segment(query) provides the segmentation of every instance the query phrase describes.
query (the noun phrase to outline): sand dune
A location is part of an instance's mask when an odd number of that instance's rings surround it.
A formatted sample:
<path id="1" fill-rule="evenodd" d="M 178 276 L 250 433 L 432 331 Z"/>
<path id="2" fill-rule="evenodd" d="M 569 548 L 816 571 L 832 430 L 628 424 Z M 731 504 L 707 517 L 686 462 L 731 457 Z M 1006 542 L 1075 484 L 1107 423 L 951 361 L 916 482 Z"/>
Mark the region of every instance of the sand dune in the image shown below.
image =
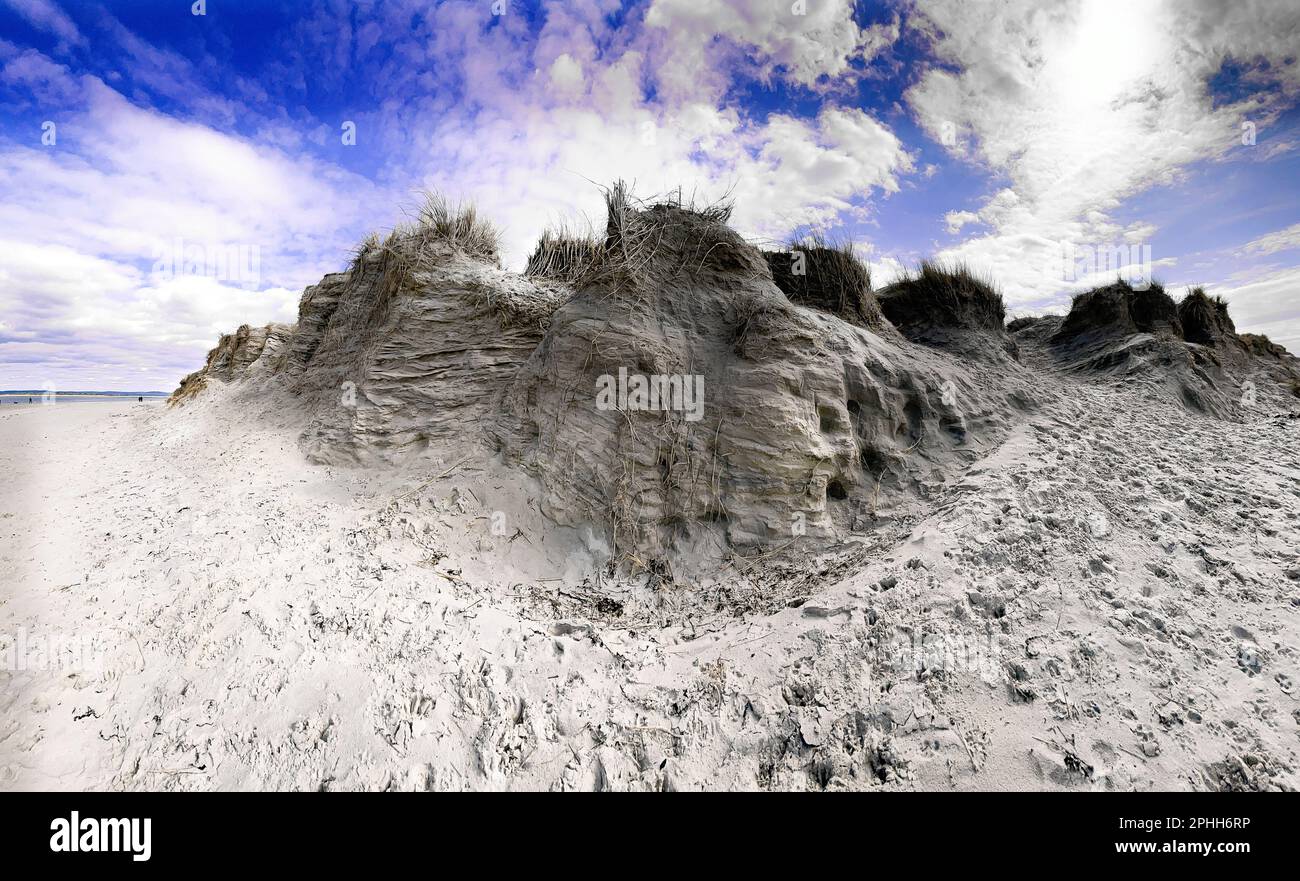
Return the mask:
<path id="1" fill-rule="evenodd" d="M 431 222 L 362 249 L 354 266 L 305 292 L 299 324 L 232 334 L 164 409 L 96 404 L 0 411 L 0 466 L 12 481 L 1 511 L 2 632 L 60 650 L 4 674 L 0 786 L 11 788 L 215 789 L 1294 789 L 1299 782 L 1296 638 L 1300 627 L 1300 402 L 1288 386 L 1295 360 L 1223 329 L 1207 335 L 1204 310 L 1161 322 L 1126 296 L 1080 299 L 1074 317 L 1002 324 L 969 278 L 921 275 L 875 298 L 822 285 L 794 294 L 766 256 L 725 228 L 725 215 L 678 205 L 642 206 L 617 195 L 606 232 L 579 270 L 516 277 Z M 672 408 L 600 410 L 594 398 L 599 375 L 703 375 L 706 406 L 699 422 Z M 1095 321 L 1101 303 L 1121 304 L 1124 315 Z"/>

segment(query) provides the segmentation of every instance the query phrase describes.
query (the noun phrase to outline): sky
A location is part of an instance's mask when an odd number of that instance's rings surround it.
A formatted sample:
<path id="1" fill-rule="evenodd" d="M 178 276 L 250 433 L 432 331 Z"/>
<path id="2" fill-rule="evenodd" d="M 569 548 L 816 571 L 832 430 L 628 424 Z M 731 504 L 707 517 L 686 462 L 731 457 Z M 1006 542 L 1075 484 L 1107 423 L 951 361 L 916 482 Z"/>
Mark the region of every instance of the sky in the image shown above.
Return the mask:
<path id="1" fill-rule="evenodd" d="M 623 178 L 645 197 L 680 189 L 701 199 L 734 198 L 733 227 L 761 245 L 815 231 L 854 244 L 880 286 L 927 257 L 964 262 L 997 282 L 1014 316 L 1065 310 L 1072 294 L 1120 275 L 1158 279 L 1177 298 L 1192 284 L 1227 297 L 1239 330 L 1263 333 L 1300 354 L 1300 5 L 1291 0 L 886 0 L 643 0 L 449 0 L 441 3 L 227 0 L 58 3 L 54 0 L 0 0 L 0 388 L 168 390 L 199 365 L 220 334 L 241 325 L 294 320 L 302 288 L 345 266 L 362 238 L 408 220 L 424 189 L 474 204 L 503 230 L 503 263 L 518 270 L 547 225 L 603 225 L 601 187 Z"/>

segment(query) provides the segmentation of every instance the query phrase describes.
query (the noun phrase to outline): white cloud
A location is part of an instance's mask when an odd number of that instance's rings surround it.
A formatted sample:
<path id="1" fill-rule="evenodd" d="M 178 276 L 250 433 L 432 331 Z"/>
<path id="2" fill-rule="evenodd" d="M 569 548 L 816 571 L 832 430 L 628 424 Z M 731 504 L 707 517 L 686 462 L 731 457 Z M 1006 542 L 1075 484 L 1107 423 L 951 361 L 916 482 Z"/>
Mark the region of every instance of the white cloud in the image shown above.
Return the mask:
<path id="1" fill-rule="evenodd" d="M 729 107 L 723 92 L 740 65 L 760 76 L 813 85 L 820 76 L 844 74 L 852 53 L 875 52 L 898 28 L 858 29 L 845 2 L 809 2 L 807 16 L 793 16 L 786 5 L 706 4 L 658 0 L 645 11 L 645 28 L 610 29 L 605 3 L 553 4 L 536 40 L 503 52 L 496 29 L 482 32 L 477 14 L 452 4 L 438 8 L 436 55 L 428 55 L 443 81 L 465 82 L 474 102 L 430 113 L 418 103 L 407 108 L 399 131 L 412 145 L 409 167 L 429 186 L 477 201 L 486 216 L 505 222 L 504 257 L 508 266 L 521 267 L 546 222 L 583 215 L 600 224 L 604 211 L 596 185 L 627 179 L 645 196 L 682 188 L 707 200 L 731 191 L 738 206 L 733 220 L 742 233 L 760 238 L 780 238 L 802 224 L 828 224 L 875 196 L 898 192 L 898 176 L 912 171 L 912 158 L 888 126 L 863 111 L 827 101 L 813 120 L 776 113 L 758 122 Z M 454 34 L 442 33 L 452 20 L 463 26 Z"/>
<path id="2" fill-rule="evenodd" d="M 60 123 L 61 138 L 54 146 L 41 146 L 34 135 L 29 146 L 12 143 L 0 145 L 4 158 L 0 178 L 10 196 L 0 207 L 0 232 L 34 241 L 59 243 L 127 261 L 150 260 L 155 242 L 180 236 L 190 240 L 257 245 L 270 262 L 270 269 L 301 277 L 308 267 L 287 268 L 335 248 L 346 249 L 338 235 L 347 213 L 340 214 L 341 200 L 356 207 L 369 186 L 363 179 L 325 165 L 251 143 L 197 124 L 182 122 L 135 106 L 98 80 L 88 76 L 80 82 L 87 104 Z"/>
<path id="3" fill-rule="evenodd" d="M 475 199 L 488 217 L 508 219 L 503 254 L 508 265 L 521 266 L 543 226 L 559 216 L 584 214 L 599 224 L 604 216 L 600 195 L 592 182 L 632 181 L 644 196 L 682 187 L 706 200 L 732 190 L 737 206 L 734 223 L 745 235 L 777 239 L 799 225 L 828 223 L 872 192 L 896 192 L 896 175 L 911 168 L 911 160 L 894 134 L 862 111 L 827 108 L 814 121 L 774 115 L 761 126 L 745 122 L 733 112 L 697 104 L 679 106 L 672 114 L 656 113 L 656 108 L 638 105 L 602 114 L 599 108 L 540 107 L 529 115 L 480 113 L 472 122 L 442 122 L 427 138 L 442 150 L 442 164 L 455 171 L 430 171 L 428 185 Z"/>
<path id="4" fill-rule="evenodd" d="M 282 289 L 247 291 L 204 278 L 157 279 L 131 265 L 89 255 L 61 245 L 40 245 L 0 239 L 7 261 L 0 273 L 0 301 L 8 318 L 0 332 L 0 387 L 26 387 L 47 382 L 58 388 L 112 387 L 129 380 L 128 388 L 143 390 L 170 390 L 181 375 L 193 369 L 221 332 L 228 332 L 240 323 L 294 320 L 298 293 Z"/>
<path id="5" fill-rule="evenodd" d="M 904 277 L 907 273 L 907 269 L 901 261 L 893 257 L 883 256 L 879 260 L 866 260 L 871 276 L 872 288 L 878 290 Z"/>
<path id="6" fill-rule="evenodd" d="M 565 96 L 579 95 L 584 92 L 585 80 L 581 64 L 570 54 L 566 52 L 557 57 L 550 67 L 549 73 L 550 85 L 559 94 Z"/>
<path id="7" fill-rule="evenodd" d="M 1300 223 L 1296 223 L 1287 228 L 1270 233 L 1255 239 L 1243 246 L 1238 253 L 1244 255 L 1268 255 L 1282 251 L 1300 248 Z"/>
<path id="8" fill-rule="evenodd" d="M 1259 333 L 1266 335 L 1274 342 L 1285 346 L 1291 353 L 1300 355 L 1300 317 L 1296 309 L 1297 293 L 1300 289 L 1300 268 L 1288 268 L 1268 272 L 1255 279 L 1238 284 L 1206 285 L 1208 293 L 1224 296 L 1229 302 L 1229 311 L 1239 332 Z"/>
<path id="9" fill-rule="evenodd" d="M 1011 182 L 975 213 L 992 229 L 942 254 L 965 260 L 1001 279 L 1012 303 L 1028 303 L 1068 287 L 1060 274 L 1060 241 L 1096 247 L 1150 238 L 1156 227 L 1142 223 L 1120 226 L 1112 217 L 1125 199 L 1156 183 L 1175 181 L 1193 161 L 1223 157 L 1240 144 L 1239 123 L 1246 115 L 1264 127 L 1300 90 L 1300 71 L 1282 62 L 1294 53 L 1291 36 L 1300 28 L 1300 6 L 1271 3 L 1193 3 L 1132 0 L 1120 11 L 1104 0 L 1077 0 L 1049 5 L 1030 0 L 993 4 L 937 0 L 917 5 L 912 21 L 929 35 L 944 67 L 930 68 L 905 95 L 923 128 L 937 140 L 954 131 L 970 132 L 972 157 Z M 1229 56 L 1270 59 L 1282 86 L 1234 103 L 1213 107 L 1205 82 Z M 970 220 L 961 212 L 948 221 L 959 228 Z"/>
<path id="10" fill-rule="evenodd" d="M 341 264 L 364 224 L 365 197 L 376 189 L 363 179 L 330 166 L 136 106 L 94 77 L 72 78 L 57 65 L 48 65 L 42 86 L 79 99 L 58 113 L 58 141 L 42 147 L 37 130 L 24 142 L 0 141 L 0 248 L 7 256 L 0 274 L 0 311 L 8 319 L 0 343 L 0 386 L 20 386 L 50 378 L 66 389 L 85 383 L 111 386 L 114 369 L 129 386 L 172 387 L 177 378 L 197 366 L 218 335 L 241 324 L 294 319 L 299 290 Z M 179 241 L 192 248 L 241 248 L 257 274 L 251 278 L 163 277 L 152 274 L 154 261 Z"/>
<path id="11" fill-rule="evenodd" d="M 4 59 L 0 71 L 0 84 L 13 88 L 21 89 L 32 95 L 36 101 L 48 107 L 62 107 L 77 97 L 77 85 L 66 67 L 53 61 L 36 50 L 21 50 L 17 47 L 0 41 L 0 59 Z"/>
<path id="12" fill-rule="evenodd" d="M 945 220 L 947 231 L 951 234 L 959 233 L 962 228 L 966 225 L 978 222 L 980 218 L 978 214 L 968 211 L 950 211 L 945 216 Z"/>
<path id="13" fill-rule="evenodd" d="M 899 38 L 897 22 L 860 29 L 853 18 L 852 4 L 846 0 L 815 0 L 763 3 L 740 0 L 707 3 L 696 0 L 654 0 L 643 19 L 661 58 L 656 74 L 664 92 L 674 98 L 720 94 L 730 76 L 744 68 L 761 80 L 770 80 L 782 74 L 787 80 L 808 87 L 817 86 L 823 77 L 833 81 L 849 71 L 851 58 L 869 59 Z"/>
<path id="14" fill-rule="evenodd" d="M 51 33 L 58 37 L 62 43 L 75 46 L 85 45 L 86 41 L 72 20 L 50 0 L 5 0 L 6 4 L 12 8 L 30 24 L 37 29 Z"/>

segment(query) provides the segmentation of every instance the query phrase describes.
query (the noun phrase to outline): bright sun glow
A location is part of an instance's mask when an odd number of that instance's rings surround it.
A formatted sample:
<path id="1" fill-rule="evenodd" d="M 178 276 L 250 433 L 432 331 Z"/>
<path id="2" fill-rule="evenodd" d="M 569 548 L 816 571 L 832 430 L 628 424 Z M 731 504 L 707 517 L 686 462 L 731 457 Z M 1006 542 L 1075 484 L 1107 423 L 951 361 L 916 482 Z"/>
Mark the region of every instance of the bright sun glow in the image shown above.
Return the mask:
<path id="1" fill-rule="evenodd" d="M 1075 29 L 1066 37 L 1068 44 L 1062 47 L 1051 66 L 1062 97 L 1073 108 L 1099 108 L 1107 106 L 1125 90 L 1149 74 L 1161 56 L 1165 35 L 1159 0 L 1133 0 L 1121 4 L 1108 0 L 1084 0 Z"/>

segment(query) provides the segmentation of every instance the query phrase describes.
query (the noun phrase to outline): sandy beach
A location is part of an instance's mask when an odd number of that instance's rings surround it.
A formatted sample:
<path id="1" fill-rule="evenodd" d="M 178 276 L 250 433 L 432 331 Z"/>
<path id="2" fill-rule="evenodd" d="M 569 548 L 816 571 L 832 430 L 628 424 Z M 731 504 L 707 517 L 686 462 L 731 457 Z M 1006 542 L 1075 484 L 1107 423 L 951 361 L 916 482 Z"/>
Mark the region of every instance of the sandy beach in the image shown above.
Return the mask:
<path id="1" fill-rule="evenodd" d="M 622 596 L 621 609 L 594 601 L 600 568 L 583 535 L 530 518 L 527 482 L 489 466 L 430 463 L 420 470 L 349 469 L 307 464 L 295 442 L 301 426 L 273 400 L 228 400 L 238 389 L 216 386 L 184 408 L 91 404 L 1 410 L 0 625 L 7 664 L 0 676 L 0 787 L 7 789 L 683 789 L 716 788 L 1120 789 L 1126 790 L 1296 787 L 1300 469 L 1292 419 L 1263 411 L 1242 425 L 1189 415 L 1140 390 L 1073 384 L 1012 430 L 1004 444 L 949 483 L 894 545 L 859 567 L 828 553 L 783 570 L 764 560 L 707 587 L 674 586 L 649 603 L 632 586 L 601 585 L 601 596 Z M 774 571 L 788 573 L 792 601 L 775 611 L 744 612 L 715 601 L 719 584 L 769 594 Z M 493 511 L 511 510 L 509 534 L 491 528 Z"/>

